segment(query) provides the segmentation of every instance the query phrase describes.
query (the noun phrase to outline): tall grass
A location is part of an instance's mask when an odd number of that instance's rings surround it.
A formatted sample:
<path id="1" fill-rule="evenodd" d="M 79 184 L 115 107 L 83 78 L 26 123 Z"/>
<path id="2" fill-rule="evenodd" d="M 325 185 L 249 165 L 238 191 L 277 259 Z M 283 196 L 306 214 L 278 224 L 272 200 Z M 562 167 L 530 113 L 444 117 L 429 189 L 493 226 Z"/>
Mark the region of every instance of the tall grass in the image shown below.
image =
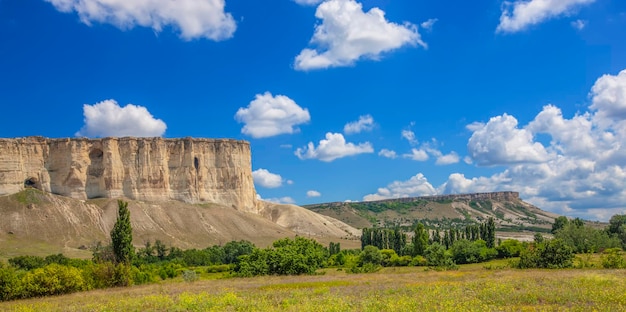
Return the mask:
<path id="1" fill-rule="evenodd" d="M 326 270 L 324 275 L 217 279 L 204 279 L 194 282 L 184 282 L 182 278 L 160 284 L 92 291 L 56 297 L 0 303 L 0 310 L 5 311 L 521 311 L 540 310 L 555 311 L 559 310 L 578 311 L 626 311 L 626 270 L 575 269 L 557 270 L 521 270 L 502 268 L 501 263 L 489 264 L 490 270 L 478 265 L 461 266 L 459 271 L 430 271 L 415 267 L 387 268 L 373 274 L 349 274 L 333 269 Z"/>

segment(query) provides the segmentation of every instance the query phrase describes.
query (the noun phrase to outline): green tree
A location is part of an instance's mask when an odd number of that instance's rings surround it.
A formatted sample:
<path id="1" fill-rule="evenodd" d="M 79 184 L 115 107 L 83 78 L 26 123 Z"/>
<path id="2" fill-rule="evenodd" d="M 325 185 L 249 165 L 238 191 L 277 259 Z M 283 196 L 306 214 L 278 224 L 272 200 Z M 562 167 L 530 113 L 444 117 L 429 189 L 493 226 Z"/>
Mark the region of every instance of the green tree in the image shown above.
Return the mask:
<path id="1" fill-rule="evenodd" d="M 496 237 L 496 229 L 495 222 L 493 217 L 490 217 L 487 222 L 486 227 L 486 236 L 484 239 L 485 243 L 486 241 L 487 248 L 493 248 L 495 247 Z"/>
<path id="2" fill-rule="evenodd" d="M 567 217 L 563 216 L 560 216 L 556 218 L 552 226 L 551 233 L 554 234 L 559 230 L 569 223 L 569 219 Z"/>
<path id="3" fill-rule="evenodd" d="M 129 264 L 134 256 L 134 248 L 132 244 L 132 229 L 130 219 L 130 212 L 128 208 L 128 203 L 118 199 L 118 214 L 116 222 L 111 232 L 112 247 L 116 263 L 122 263 Z"/>
<path id="4" fill-rule="evenodd" d="M 573 223 L 569 223 L 557 231 L 554 237 L 561 239 L 564 243 L 573 248 L 574 252 L 578 253 L 597 252 L 609 248 L 620 247 L 621 243 L 618 238 L 609 235 L 606 231 L 594 228 L 590 226 L 578 226 Z"/>
<path id="5" fill-rule="evenodd" d="M 626 249 L 626 215 L 615 215 L 610 218 L 609 225 L 606 230 L 610 235 L 618 237 L 621 241 L 622 245 L 622 248 Z"/>
<path id="6" fill-rule="evenodd" d="M 416 226 L 414 231 L 414 235 L 412 239 L 412 243 L 413 249 L 412 256 L 420 255 L 423 256 L 425 251 L 428 246 L 429 236 L 428 232 L 422 223 L 418 222 Z"/>

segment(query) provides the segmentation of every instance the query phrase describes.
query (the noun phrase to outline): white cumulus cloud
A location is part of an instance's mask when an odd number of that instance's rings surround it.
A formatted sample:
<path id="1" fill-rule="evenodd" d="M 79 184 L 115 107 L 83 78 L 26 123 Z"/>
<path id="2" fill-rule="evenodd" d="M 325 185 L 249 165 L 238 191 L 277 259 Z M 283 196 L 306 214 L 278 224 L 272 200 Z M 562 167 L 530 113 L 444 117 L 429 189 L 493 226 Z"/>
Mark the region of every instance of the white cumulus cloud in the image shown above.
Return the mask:
<path id="1" fill-rule="evenodd" d="M 147 27 L 159 32 L 168 26 L 180 31 L 180 37 L 186 40 L 205 38 L 218 41 L 231 38 L 236 29 L 236 24 L 231 14 L 225 11 L 225 0 L 44 0 L 51 3 L 58 10 L 62 12 L 76 12 L 83 23 L 90 25 L 95 22 L 111 24 L 121 29 L 130 29 L 136 26 Z"/>
<path id="2" fill-rule="evenodd" d="M 145 107 L 129 104 L 121 108 L 115 100 L 107 100 L 91 105 L 87 104 L 83 105 L 84 125 L 76 134 L 76 136 L 95 137 L 122 137 L 126 136 L 141 137 L 159 137 L 163 135 L 166 129 L 166 125 L 162 120 L 154 118 Z"/>
<path id="3" fill-rule="evenodd" d="M 295 153 L 296 156 L 301 159 L 317 159 L 326 162 L 330 162 L 336 159 L 359 154 L 368 153 L 373 153 L 374 150 L 370 142 L 366 142 L 357 144 L 347 142 L 341 133 L 327 133 L 324 139 L 320 140 L 318 147 L 315 147 L 313 142 L 308 143 L 307 147 L 297 149 Z"/>
<path id="4" fill-rule="evenodd" d="M 397 154 L 395 151 L 387 149 L 383 149 L 379 151 L 378 155 L 383 157 L 393 159 L 397 158 Z"/>
<path id="5" fill-rule="evenodd" d="M 497 27 L 497 32 L 516 32 L 524 30 L 531 26 L 544 22 L 546 20 L 563 15 L 570 14 L 582 6 L 592 4 L 596 0 L 517 0 L 512 2 L 505 2 L 502 8 L 502 12 L 499 25 Z"/>
<path id="6" fill-rule="evenodd" d="M 548 154 L 543 145 L 534 141 L 533 133 L 525 129 L 518 128 L 518 122 L 516 118 L 507 114 L 500 116 L 492 117 L 489 122 L 479 127 L 478 124 L 472 124 L 475 130 L 468 142 L 468 150 L 473 160 L 479 165 L 488 166 L 519 163 L 526 162 L 541 162 L 548 159 Z"/>
<path id="7" fill-rule="evenodd" d="M 429 159 L 428 153 L 423 149 L 412 148 L 411 153 L 403 154 L 402 157 L 404 158 L 408 158 L 415 161 L 425 161 Z"/>
<path id="8" fill-rule="evenodd" d="M 431 185 L 423 174 L 419 173 L 406 181 L 394 181 L 385 187 L 379 188 L 375 194 L 368 194 L 363 197 L 363 201 L 373 201 L 394 198 L 413 197 L 433 195 L 437 194 L 436 189 Z"/>
<path id="9" fill-rule="evenodd" d="M 309 190 L 308 192 L 307 190 L 306 196 L 310 198 L 316 197 L 320 197 L 321 195 L 321 193 L 315 190 Z"/>
<path id="10" fill-rule="evenodd" d="M 261 168 L 252 172 L 253 182 L 254 180 L 255 185 L 258 185 L 262 187 L 269 188 L 276 188 L 282 186 L 283 179 L 280 175 L 272 173 L 265 169 Z"/>
<path id="11" fill-rule="evenodd" d="M 262 94 L 257 94 L 255 100 L 251 101 L 248 107 L 239 109 L 234 117 L 237 121 L 245 124 L 241 132 L 254 138 L 262 138 L 274 136 L 281 134 L 291 134 L 300 130 L 296 126 L 310 121 L 310 115 L 307 109 L 302 108 L 287 96 L 281 95 L 274 96 L 269 92 Z"/>
<path id="12" fill-rule="evenodd" d="M 455 152 L 450 152 L 452 153 L 437 156 L 436 163 L 438 165 L 447 165 L 459 163 L 460 159 L 459 155 Z"/>
<path id="13" fill-rule="evenodd" d="M 616 75 L 604 75 L 597 80 L 592 88 L 590 95 L 592 98 L 592 104 L 590 107 L 592 110 L 597 111 L 598 116 L 603 118 L 617 121 L 626 119 L 626 70 L 623 70 Z"/>
<path id="14" fill-rule="evenodd" d="M 418 141 L 414 132 L 410 130 L 402 130 L 401 134 L 402 138 L 406 139 L 411 145 L 415 145 L 419 142 Z"/>
<path id="15" fill-rule="evenodd" d="M 365 131 L 370 131 L 373 129 L 374 125 L 374 120 L 372 116 L 370 115 L 362 115 L 364 116 L 360 116 L 358 121 L 351 122 L 345 125 L 344 128 L 344 133 L 347 134 L 354 134 L 359 133 Z"/>
<path id="16" fill-rule="evenodd" d="M 315 16 L 322 21 L 315 28 L 315 32 L 310 42 L 315 48 L 304 48 L 295 59 L 295 69 L 300 70 L 308 70 L 351 65 L 363 58 L 378 60 L 382 53 L 388 52 L 407 45 L 420 45 L 426 48 L 426 44 L 421 40 L 416 25 L 406 22 L 402 25 L 386 21 L 385 12 L 378 8 L 373 8 L 367 12 L 364 12 L 361 4 L 353 0 L 327 0 L 319 5 Z"/>

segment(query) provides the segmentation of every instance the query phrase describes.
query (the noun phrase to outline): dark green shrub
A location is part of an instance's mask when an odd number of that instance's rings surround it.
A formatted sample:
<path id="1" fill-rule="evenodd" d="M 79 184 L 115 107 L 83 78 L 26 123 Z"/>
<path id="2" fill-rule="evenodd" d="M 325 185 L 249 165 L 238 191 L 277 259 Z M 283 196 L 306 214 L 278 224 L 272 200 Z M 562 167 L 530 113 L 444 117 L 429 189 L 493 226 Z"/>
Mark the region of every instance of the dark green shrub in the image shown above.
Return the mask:
<path id="1" fill-rule="evenodd" d="M 520 259 L 518 265 L 519 268 L 565 268 L 573 266 L 574 253 L 572 248 L 559 239 L 553 239 L 542 242 L 523 250 L 520 254 Z"/>
<path id="2" fill-rule="evenodd" d="M 216 273 L 227 272 L 231 270 L 232 268 L 232 266 L 227 264 L 219 264 L 221 265 L 216 265 L 208 266 L 206 270 L 207 273 Z"/>
<path id="3" fill-rule="evenodd" d="M 519 257 L 520 253 L 524 248 L 524 245 L 520 241 L 512 239 L 507 239 L 500 243 L 496 248 L 498 258 L 506 258 Z"/>
<path id="4" fill-rule="evenodd" d="M 43 268 L 47 264 L 44 258 L 36 256 L 31 256 L 27 255 L 25 256 L 19 256 L 12 258 L 8 259 L 9 264 L 10 264 L 16 268 L 24 270 L 31 270 L 39 268 Z"/>
<path id="5" fill-rule="evenodd" d="M 606 249 L 601 257 L 602 266 L 605 268 L 609 268 L 616 269 L 626 268 L 626 261 L 624 258 L 623 251 L 619 248 L 609 248 L 611 249 Z"/>
<path id="6" fill-rule="evenodd" d="M 434 268 L 439 269 L 447 270 L 448 269 L 457 269 L 458 267 L 454 262 L 450 254 L 446 250 L 444 246 L 438 243 L 432 243 L 425 251 L 425 257 L 427 261 L 427 265 Z"/>

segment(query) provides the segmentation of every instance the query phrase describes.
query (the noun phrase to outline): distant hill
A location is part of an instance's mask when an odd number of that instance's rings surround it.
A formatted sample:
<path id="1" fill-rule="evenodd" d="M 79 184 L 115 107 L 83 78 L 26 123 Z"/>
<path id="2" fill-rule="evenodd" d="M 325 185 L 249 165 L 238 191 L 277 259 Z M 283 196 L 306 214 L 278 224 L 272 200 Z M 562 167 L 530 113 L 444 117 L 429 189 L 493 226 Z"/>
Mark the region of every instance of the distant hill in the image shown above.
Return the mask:
<path id="1" fill-rule="evenodd" d="M 501 237 L 510 236 L 504 233 L 527 232 L 549 232 L 554 221 L 558 215 L 544 211 L 520 199 L 518 192 L 495 192 L 493 193 L 481 193 L 403 198 L 363 202 L 338 202 L 307 205 L 303 207 L 315 212 L 338 219 L 354 227 L 359 228 L 378 226 L 400 226 L 409 229 L 418 221 L 424 224 L 429 228 L 438 228 L 461 227 L 465 225 L 480 223 L 490 217 L 494 218 Z"/>

